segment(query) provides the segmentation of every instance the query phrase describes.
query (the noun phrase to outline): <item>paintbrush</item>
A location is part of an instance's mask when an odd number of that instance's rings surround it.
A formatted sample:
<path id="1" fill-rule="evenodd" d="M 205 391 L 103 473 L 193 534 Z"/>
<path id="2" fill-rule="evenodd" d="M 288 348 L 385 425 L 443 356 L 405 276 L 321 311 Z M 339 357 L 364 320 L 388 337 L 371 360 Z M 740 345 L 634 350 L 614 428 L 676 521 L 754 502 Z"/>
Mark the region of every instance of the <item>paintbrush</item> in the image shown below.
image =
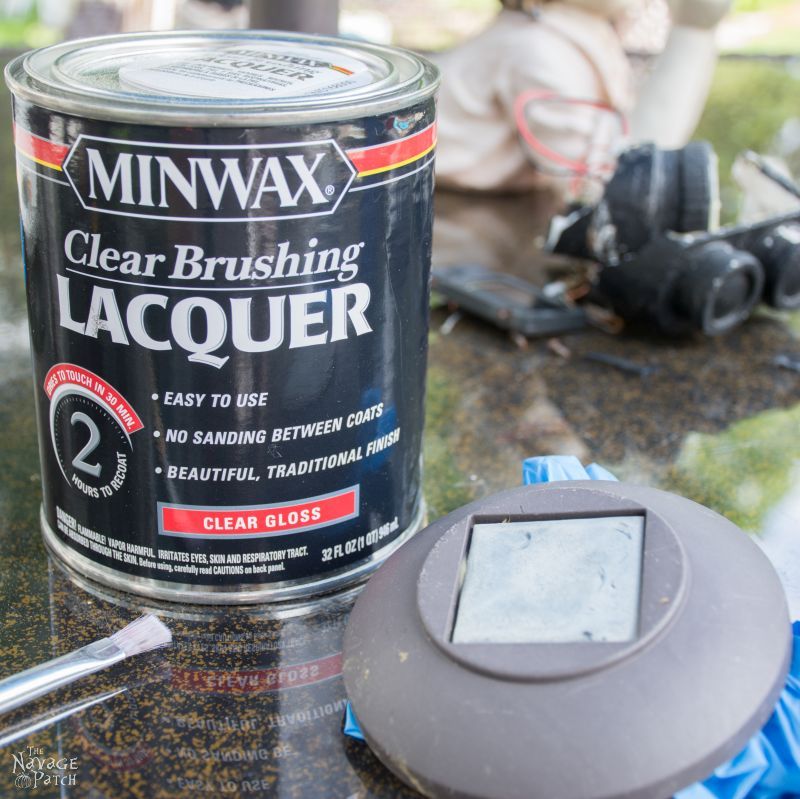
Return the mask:
<path id="1" fill-rule="evenodd" d="M 129 657 L 169 644 L 172 639 L 171 631 L 154 615 L 147 613 L 111 636 L 94 642 L 72 652 L 31 668 L 0 681 L 0 713 L 9 711 L 80 678 L 105 668 Z"/>

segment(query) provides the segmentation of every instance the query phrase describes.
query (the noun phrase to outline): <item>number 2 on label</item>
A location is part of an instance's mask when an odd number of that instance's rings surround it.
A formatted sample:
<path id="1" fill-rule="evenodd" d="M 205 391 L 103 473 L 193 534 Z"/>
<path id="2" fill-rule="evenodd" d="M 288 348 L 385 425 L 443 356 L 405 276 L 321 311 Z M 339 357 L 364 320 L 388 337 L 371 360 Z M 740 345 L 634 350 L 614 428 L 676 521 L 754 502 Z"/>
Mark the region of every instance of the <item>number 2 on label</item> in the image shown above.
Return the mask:
<path id="1" fill-rule="evenodd" d="M 91 475 L 97 479 L 101 473 L 101 466 L 99 463 L 91 464 L 87 463 L 85 459 L 99 446 L 101 439 L 99 428 L 93 420 L 86 414 L 77 410 L 72 415 L 70 421 L 74 427 L 77 423 L 82 423 L 89 429 L 90 436 L 88 441 L 80 452 L 75 457 L 72 461 L 72 465 L 76 468 Z"/>

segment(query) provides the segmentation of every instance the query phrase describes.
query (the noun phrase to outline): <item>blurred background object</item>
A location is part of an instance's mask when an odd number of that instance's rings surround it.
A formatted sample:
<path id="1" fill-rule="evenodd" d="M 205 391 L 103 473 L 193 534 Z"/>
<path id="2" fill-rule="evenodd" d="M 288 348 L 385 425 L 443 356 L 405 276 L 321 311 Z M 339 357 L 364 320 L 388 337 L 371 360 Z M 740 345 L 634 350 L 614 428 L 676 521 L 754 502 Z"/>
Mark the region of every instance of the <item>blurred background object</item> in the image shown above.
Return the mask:
<path id="1" fill-rule="evenodd" d="M 151 0 L 153 7 L 157 5 L 161 7 L 172 6 L 174 22 L 165 26 L 177 29 L 239 29 L 248 27 L 248 10 L 243 0 L 184 0 L 180 2 L 157 0 Z"/>
<path id="2" fill-rule="evenodd" d="M 800 174 L 800 112 L 796 101 L 800 71 L 800 0 L 734 0 L 732 9 L 715 30 L 721 57 L 714 73 L 710 94 L 695 136 L 712 141 L 719 156 L 723 223 L 735 222 L 747 199 L 730 175 L 736 154 L 746 148 L 783 160 L 792 174 Z M 251 3 L 279 15 L 309 5 L 289 0 L 89 0 L 0 0 L 0 45 L 12 51 L 49 44 L 68 36 L 81 36 L 115 30 L 157 30 L 192 27 L 243 27 L 249 25 Z M 501 9 L 500 0 L 338 0 L 338 24 L 341 34 L 431 52 L 447 50 L 487 29 Z M 634 81 L 639 86 L 646 80 L 658 53 L 663 49 L 670 29 L 668 0 L 640 0 L 615 22 L 619 37 L 631 63 Z M 529 213 L 531 205 L 551 205 L 554 199 L 542 197 L 535 200 L 499 202 L 504 219 Z M 464 206 L 464 213 L 475 214 L 471 198 L 440 195 L 439 209 Z M 479 244 L 494 251 L 492 242 L 502 238 L 503 225 L 494 221 Z M 452 226 L 459 244 L 454 253 L 463 251 L 464 226 L 459 218 Z M 514 248 L 497 243 L 497 260 L 508 264 L 507 250 Z M 437 221 L 439 238 L 448 227 L 449 214 L 444 212 Z M 328 16 L 334 0 L 323 0 L 310 6 L 327 10 Z"/>
<path id="3" fill-rule="evenodd" d="M 663 47 L 637 81 L 620 32 L 625 21 L 646 6 L 639 0 L 503 0 L 503 8 L 484 32 L 444 54 L 438 61 L 443 76 L 439 100 L 439 149 L 437 155 L 437 176 L 441 187 L 470 191 L 515 192 L 550 189 L 568 201 L 594 201 L 619 152 L 631 142 L 649 142 L 672 149 L 684 146 L 693 134 L 705 104 L 716 63 L 715 27 L 731 8 L 731 0 L 669 0 L 669 32 Z M 600 122 L 610 116 L 586 113 L 587 108 L 611 113 L 622 121 L 614 128 Z M 557 111 L 554 103 L 541 103 L 543 97 L 561 104 Z"/>
<path id="4" fill-rule="evenodd" d="M 425 51 L 446 50 L 479 33 L 489 25 L 501 8 L 500 0 L 315 0 L 0 0 L 0 45 L 36 47 L 62 38 L 68 34 L 87 35 L 93 25 L 113 26 L 115 30 L 159 30 L 183 27 L 223 27 L 238 28 L 250 26 L 250 5 L 254 7 L 253 22 L 259 24 L 260 19 L 286 20 L 286 24 L 302 24 L 310 30 L 319 18 L 330 31 L 333 8 L 338 7 L 338 26 L 341 33 Z M 717 42 L 722 54 L 773 56 L 800 55 L 800 0 L 734 0 L 732 11 L 718 27 Z M 636 61 L 655 55 L 664 47 L 669 30 L 668 0 L 643 0 L 635 8 L 626 12 L 617 24 L 624 47 Z M 73 23 L 79 17 L 86 30 Z"/>
<path id="5" fill-rule="evenodd" d="M 321 18 L 330 29 L 331 9 L 338 5 L 338 26 L 341 33 L 425 51 L 445 50 L 477 34 L 489 24 L 500 9 L 500 0 L 337 0 L 248 0 L 255 7 L 254 22 L 261 18 L 311 20 Z M 37 47 L 60 38 L 77 26 L 71 24 L 79 13 L 87 26 L 92 24 L 91 11 L 101 20 L 113 20 L 117 30 L 167 29 L 187 26 L 228 27 L 237 28 L 249 26 L 250 14 L 246 0 L 0 0 L 0 45 Z M 717 40 L 722 53 L 785 55 L 800 55 L 800 0 L 735 0 L 733 11 L 719 26 Z M 625 50 L 639 58 L 656 53 L 664 47 L 669 27 L 667 0 L 644 0 L 636 9 L 625 14 L 618 24 Z"/>
<path id="6" fill-rule="evenodd" d="M 336 34 L 338 30 L 339 4 L 338 0 L 249 0 L 249 24 L 250 28 L 273 29 L 312 32 L 322 34 Z"/>

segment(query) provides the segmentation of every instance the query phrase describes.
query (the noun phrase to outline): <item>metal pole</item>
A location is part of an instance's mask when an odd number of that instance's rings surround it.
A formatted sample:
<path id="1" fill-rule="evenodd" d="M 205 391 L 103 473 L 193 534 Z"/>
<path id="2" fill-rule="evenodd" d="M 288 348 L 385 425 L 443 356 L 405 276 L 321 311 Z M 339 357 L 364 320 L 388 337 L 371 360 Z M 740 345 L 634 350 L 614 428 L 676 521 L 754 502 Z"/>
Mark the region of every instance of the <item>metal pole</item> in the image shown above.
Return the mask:
<path id="1" fill-rule="evenodd" d="M 250 27 L 254 29 L 272 29 L 323 34 L 337 34 L 338 27 L 339 0 L 249 0 L 250 16 Z"/>

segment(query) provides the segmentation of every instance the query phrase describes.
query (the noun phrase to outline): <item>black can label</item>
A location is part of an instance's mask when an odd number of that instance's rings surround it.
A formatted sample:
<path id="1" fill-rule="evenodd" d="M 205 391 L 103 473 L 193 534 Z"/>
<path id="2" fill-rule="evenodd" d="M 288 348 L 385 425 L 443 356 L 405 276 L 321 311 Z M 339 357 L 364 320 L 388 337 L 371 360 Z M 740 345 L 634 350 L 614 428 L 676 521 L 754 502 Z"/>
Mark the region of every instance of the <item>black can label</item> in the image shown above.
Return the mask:
<path id="1" fill-rule="evenodd" d="M 158 581 L 203 586 L 311 584 L 331 575 L 355 570 L 413 526 L 420 507 L 420 456 L 426 349 L 435 126 L 432 100 L 399 113 L 332 124 L 250 129 L 172 128 L 104 122 L 67 116 L 15 101 L 15 130 L 43 480 L 45 521 L 61 545 L 112 571 Z"/>

